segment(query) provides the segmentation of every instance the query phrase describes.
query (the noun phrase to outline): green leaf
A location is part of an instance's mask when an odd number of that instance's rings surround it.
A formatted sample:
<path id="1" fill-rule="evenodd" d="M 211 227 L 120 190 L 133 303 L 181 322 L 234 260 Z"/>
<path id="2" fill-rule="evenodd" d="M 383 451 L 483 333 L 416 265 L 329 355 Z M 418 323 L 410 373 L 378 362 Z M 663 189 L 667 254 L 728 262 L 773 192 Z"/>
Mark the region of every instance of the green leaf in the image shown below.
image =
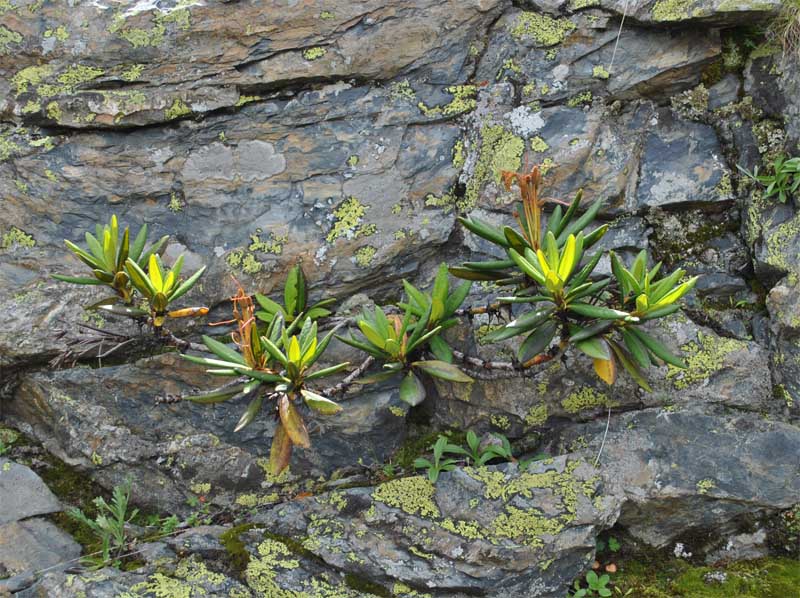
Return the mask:
<path id="1" fill-rule="evenodd" d="M 647 368 L 652 364 L 646 348 L 642 342 L 627 328 L 623 328 L 621 331 L 623 341 L 638 365 L 643 368 Z"/>
<path id="2" fill-rule="evenodd" d="M 499 271 L 505 269 L 514 267 L 515 263 L 509 259 L 504 260 L 491 260 L 476 262 L 465 262 L 461 265 L 469 270 L 482 271 L 488 270 Z"/>
<path id="3" fill-rule="evenodd" d="M 579 331 L 574 333 L 570 337 L 570 342 L 575 343 L 588 339 L 604 332 L 613 326 L 613 321 L 604 320 L 586 328 L 582 328 L 578 326 L 574 327 Z"/>
<path id="4" fill-rule="evenodd" d="M 699 278 L 695 276 L 688 281 L 680 285 L 665 295 L 657 301 L 656 306 L 667 306 L 676 302 L 692 289 L 695 285 L 698 279 Z"/>
<path id="5" fill-rule="evenodd" d="M 143 224 L 134 240 L 133 244 L 130 249 L 129 256 L 132 259 L 136 262 L 138 262 L 146 242 L 147 234 L 147 223 Z"/>
<path id="6" fill-rule="evenodd" d="M 471 282 L 463 282 L 451 292 L 445 303 L 445 315 L 448 316 L 452 315 L 457 309 L 459 309 L 469 294 L 472 286 Z"/>
<path id="7" fill-rule="evenodd" d="M 418 307 L 421 313 L 428 307 L 429 301 L 425 294 L 419 290 L 406 280 L 403 278 L 402 283 L 406 293 L 415 306 Z"/>
<path id="8" fill-rule="evenodd" d="M 398 371 L 394 370 L 388 371 L 383 371 L 359 378 L 355 380 L 355 384 L 362 385 L 366 385 L 381 382 L 390 379 L 398 374 Z"/>
<path id="9" fill-rule="evenodd" d="M 446 264 L 442 263 L 438 269 L 434 282 L 432 293 L 432 299 L 438 299 L 441 303 L 443 308 L 446 300 L 449 288 L 448 273 L 448 269 Z"/>
<path id="10" fill-rule="evenodd" d="M 74 277 L 57 274 L 51 274 L 51 278 L 64 282 L 75 284 L 86 285 L 98 285 L 107 284 L 95 278 L 89 277 Z"/>
<path id="11" fill-rule="evenodd" d="M 454 382 L 459 382 L 464 383 L 471 382 L 474 380 L 465 374 L 457 367 L 449 363 L 438 360 L 415 361 L 410 365 L 432 376 Z"/>
<path id="12" fill-rule="evenodd" d="M 399 393 L 400 399 L 412 406 L 415 406 L 419 404 L 425 399 L 426 393 L 424 386 L 417 376 L 413 372 L 409 371 L 402 381 L 399 388 Z"/>
<path id="13" fill-rule="evenodd" d="M 504 247 L 508 247 L 509 245 L 502 231 L 491 225 L 474 217 L 466 218 L 462 217 L 458 217 L 458 221 L 469 230 L 475 234 L 497 245 Z"/>
<path id="14" fill-rule="evenodd" d="M 669 351 L 666 346 L 656 339 L 638 328 L 632 327 L 627 329 L 638 338 L 653 355 L 665 362 L 673 365 L 682 369 L 686 369 L 686 365 Z"/>
<path id="15" fill-rule="evenodd" d="M 680 310 L 681 306 L 677 304 L 670 305 L 658 307 L 652 308 L 654 307 L 649 308 L 645 315 L 641 319 L 642 321 L 646 321 L 663 317 L 670 315 Z"/>
<path id="16" fill-rule="evenodd" d="M 263 403 L 263 394 L 260 394 L 253 399 L 252 399 L 247 408 L 241 417 L 234 430 L 234 432 L 239 432 L 251 423 L 259 413 Z"/>
<path id="17" fill-rule="evenodd" d="M 116 304 L 108 304 L 104 305 L 97 305 L 97 309 L 109 313 L 113 315 L 134 318 L 140 318 L 149 315 L 150 312 L 145 310 L 127 306 Z"/>
<path id="18" fill-rule="evenodd" d="M 594 359 L 609 360 L 611 359 L 611 353 L 607 344 L 600 335 L 592 338 L 574 343 L 577 348 L 590 357 Z"/>
<path id="19" fill-rule="evenodd" d="M 312 373 L 305 376 L 305 380 L 310 381 L 321 378 L 326 377 L 339 372 L 345 369 L 350 365 L 349 362 L 344 362 L 339 364 L 318 370 Z"/>
<path id="20" fill-rule="evenodd" d="M 262 308 L 266 313 L 274 315 L 276 313 L 283 312 L 283 308 L 277 303 L 268 297 L 260 293 L 256 293 L 255 296 L 256 300 Z"/>
<path id="21" fill-rule="evenodd" d="M 558 324 L 552 320 L 544 323 L 538 328 L 530 333 L 518 350 L 518 359 L 524 364 L 547 349 L 552 341 L 558 329 Z"/>
<path id="22" fill-rule="evenodd" d="M 563 210 L 560 204 L 557 204 L 547 221 L 547 231 L 556 234 L 562 219 L 562 214 Z"/>
<path id="23" fill-rule="evenodd" d="M 583 302 L 573 302 L 567 306 L 569 310 L 579 315 L 590 318 L 614 320 L 629 318 L 630 314 L 625 312 L 602 306 L 591 305 Z"/>
<path id="24" fill-rule="evenodd" d="M 530 246 L 526 239 L 515 230 L 508 226 L 503 226 L 503 232 L 510 248 L 521 254 L 523 253 L 525 248 Z"/>
<path id="25" fill-rule="evenodd" d="M 96 269 L 107 270 L 106 264 L 103 261 L 96 258 L 68 240 L 63 241 L 71 251 L 82 261 L 91 268 Z"/>
<path id="26" fill-rule="evenodd" d="M 143 269 L 149 262 L 150 255 L 157 254 L 169 238 L 169 234 L 162 237 L 145 251 L 136 262 Z"/>
<path id="27" fill-rule="evenodd" d="M 340 412 L 343 408 L 338 404 L 323 396 L 308 390 L 302 389 L 301 392 L 306 404 L 313 410 L 325 415 L 331 415 Z"/>
<path id="28" fill-rule="evenodd" d="M 581 270 L 570 280 L 572 288 L 574 288 L 586 282 L 597 266 L 603 254 L 602 252 L 597 252 Z"/>
<path id="29" fill-rule="evenodd" d="M 203 342 L 210 351 L 225 361 L 236 363 L 247 366 L 247 364 L 244 358 L 239 352 L 216 340 L 203 334 L 202 339 Z"/>
<path id="30" fill-rule="evenodd" d="M 306 293 L 306 282 L 304 273 L 300 265 L 297 264 L 291 268 L 288 274 L 284 289 L 284 302 L 287 314 L 293 318 L 296 315 L 305 310 L 307 300 Z"/>
<path id="31" fill-rule="evenodd" d="M 608 343 L 614 352 L 618 360 L 634 381 L 647 392 L 652 392 L 652 390 L 643 374 L 639 368 L 625 351 L 614 341 L 608 340 Z"/>
<path id="32" fill-rule="evenodd" d="M 596 200 L 588 210 L 575 222 L 570 224 L 561 231 L 557 239 L 558 245 L 563 244 L 569 234 L 576 234 L 584 230 L 596 217 L 603 203 L 601 200 Z"/>
<path id="33" fill-rule="evenodd" d="M 129 253 L 129 230 L 126 226 L 123 233 L 123 237 L 119 249 L 115 266 L 115 270 L 118 271 L 122 270 L 125 261 L 128 257 Z"/>
<path id="34" fill-rule="evenodd" d="M 504 272 L 490 270 L 482 271 L 473 270 L 462 267 L 450 267 L 449 272 L 454 276 L 461 279 L 473 281 L 495 281 L 502 280 L 508 277 L 508 274 Z"/>
<path id="35" fill-rule="evenodd" d="M 337 335 L 334 338 L 348 345 L 365 352 L 374 357 L 379 358 L 384 358 L 387 354 L 383 351 L 375 347 L 375 346 L 364 343 L 354 338 L 348 338 Z"/>
<path id="36" fill-rule="evenodd" d="M 186 354 L 182 354 L 181 356 L 191 362 L 206 366 L 212 367 L 229 368 L 235 370 L 243 370 L 241 371 L 248 375 L 252 369 L 247 366 L 243 366 L 237 362 L 232 362 L 216 359 L 195 356 Z"/>
<path id="37" fill-rule="evenodd" d="M 169 298 L 171 302 L 176 300 L 185 294 L 195 285 L 206 269 L 206 266 L 202 266 L 201 268 L 179 286 L 171 294 Z"/>
<path id="38" fill-rule="evenodd" d="M 201 404 L 211 404 L 225 401 L 240 393 L 244 388 L 245 384 L 240 384 L 229 388 L 219 389 L 187 397 L 184 399 Z"/>
<path id="39" fill-rule="evenodd" d="M 129 258 L 126 261 L 125 267 L 132 283 L 143 295 L 149 299 L 155 296 L 157 291 L 152 284 L 149 278 L 136 262 Z"/>
<path id="40" fill-rule="evenodd" d="M 572 220 L 582 200 L 583 192 L 581 188 L 577 193 L 560 222 L 557 228 L 553 231 L 557 239 Z"/>
<path id="41" fill-rule="evenodd" d="M 426 342 L 435 337 L 440 333 L 442 329 L 441 326 L 438 326 L 433 329 L 429 331 L 412 342 L 410 338 L 407 347 L 407 353 L 411 352 L 415 349 L 421 346 Z M 416 327 L 415 330 L 416 333 Z"/>
<path id="42" fill-rule="evenodd" d="M 429 343 L 429 347 L 432 353 L 440 360 L 451 364 L 453 360 L 453 353 L 451 347 L 438 335 L 432 338 Z"/>
<path id="43" fill-rule="evenodd" d="M 381 349 L 385 348 L 386 344 L 386 339 L 381 336 L 367 321 L 362 319 L 357 322 L 359 328 L 367 340 L 375 346 Z"/>
<path id="44" fill-rule="evenodd" d="M 289 362 L 286 356 L 278 347 L 273 341 L 266 337 L 262 337 L 262 341 L 264 345 L 271 357 L 280 363 L 285 367 L 287 367 Z"/>
<path id="45" fill-rule="evenodd" d="M 545 281 L 544 275 L 533 264 L 513 249 L 509 249 L 508 253 L 511 258 L 523 273 L 530 278 L 534 280 L 541 285 L 544 285 Z"/>

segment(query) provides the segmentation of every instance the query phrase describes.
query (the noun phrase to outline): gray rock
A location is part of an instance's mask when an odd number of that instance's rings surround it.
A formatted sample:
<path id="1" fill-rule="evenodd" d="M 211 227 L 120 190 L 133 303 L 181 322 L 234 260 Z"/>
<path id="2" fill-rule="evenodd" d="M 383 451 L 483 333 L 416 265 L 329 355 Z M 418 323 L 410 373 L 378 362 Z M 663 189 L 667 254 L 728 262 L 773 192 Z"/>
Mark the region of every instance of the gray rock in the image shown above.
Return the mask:
<path id="1" fill-rule="evenodd" d="M 736 518 L 745 513 L 769 513 L 784 509 L 795 503 L 800 487 L 800 464 L 795 460 L 775 460 L 777 454 L 796 454 L 800 448 L 800 428 L 781 422 L 762 419 L 758 414 L 738 415 L 687 407 L 678 409 L 653 409 L 616 415 L 612 418 L 602 454 L 600 469 L 610 494 L 625 498 L 618 523 L 636 537 L 654 546 L 663 547 L 676 540 L 689 530 L 706 530 L 712 536 L 737 532 Z M 586 455 L 596 455 L 603 438 L 605 422 L 594 422 L 582 428 L 568 428 L 558 441 L 563 446 L 570 446 L 579 435 L 587 441 Z M 688 546 L 687 550 L 692 551 L 698 547 Z"/>
<path id="2" fill-rule="evenodd" d="M 593 556 L 595 535 L 615 519 L 620 505 L 597 485 L 597 471 L 587 464 L 564 455 L 549 462 L 532 464 L 528 472 L 518 472 L 515 465 L 475 469 L 461 469 L 442 474 L 435 486 L 421 476 L 393 480 L 372 488 L 355 488 L 290 503 L 256 517 L 274 533 L 305 538 L 304 547 L 331 566 L 387 586 L 397 582 L 434 595 L 466 594 L 562 597 L 564 588 L 572 579 L 572 571 L 586 565 Z"/>
<path id="3" fill-rule="evenodd" d="M 706 556 L 706 562 L 710 564 L 718 562 L 725 562 L 760 559 L 768 556 L 767 537 L 767 532 L 763 529 L 759 529 L 753 533 L 737 534 L 729 537 L 720 549 Z"/>
<path id="4" fill-rule="evenodd" d="M 25 377 L 6 412 L 6 417 L 24 427 L 63 460 L 84 469 L 107 488 L 131 478 L 136 499 L 161 512 L 187 512 L 186 497 L 201 494 L 220 504 L 230 505 L 240 499 L 242 505 L 267 500 L 263 490 L 276 482 L 264 474 L 275 423 L 268 410 L 241 433 L 232 433 L 245 406 L 228 402 L 210 406 L 186 402 L 157 406 L 153 400 L 166 394 L 177 395 L 219 386 L 220 378 L 202 376 L 202 369 L 171 353 L 127 365 L 95 369 L 77 368 Z M 345 400 L 345 409 L 335 416 L 315 417 L 304 413 L 312 433 L 312 450 L 295 450 L 291 474 L 280 479 L 294 484 L 299 478 L 317 478 L 360 462 L 366 465 L 383 462 L 404 442 L 406 404 L 400 401 L 397 387 L 392 385 L 372 387 Z"/>
<path id="5" fill-rule="evenodd" d="M 5 590 L 15 592 L 32 584 L 35 579 L 34 574 L 44 569 L 60 570 L 76 564 L 82 548 L 66 533 L 49 521 L 39 518 L 34 518 L 29 520 L 0 524 L 0 562 L 12 576 L 0 582 L 0 591 Z"/>
<path id="6" fill-rule="evenodd" d="M 659 110 L 651 123 L 656 127 L 646 135 L 636 199 L 636 206 L 661 207 L 684 203 L 705 203 L 730 202 L 733 196 L 723 183 L 724 178 L 730 179 L 730 172 L 724 161 L 723 153 L 713 129 L 709 126 L 679 120 L 668 110 Z"/>
<path id="7" fill-rule="evenodd" d="M 39 477 L 29 468 L 4 458 L 0 457 L 0 525 L 11 523 L 39 515 L 43 515 L 58 512 L 62 510 L 60 502 Z"/>

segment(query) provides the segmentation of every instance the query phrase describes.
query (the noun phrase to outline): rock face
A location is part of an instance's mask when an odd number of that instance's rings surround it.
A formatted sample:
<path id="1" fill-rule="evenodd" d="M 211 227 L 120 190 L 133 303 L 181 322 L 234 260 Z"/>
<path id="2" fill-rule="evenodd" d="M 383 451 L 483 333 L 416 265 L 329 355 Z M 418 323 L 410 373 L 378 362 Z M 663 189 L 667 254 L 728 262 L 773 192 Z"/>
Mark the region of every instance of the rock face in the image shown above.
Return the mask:
<path id="1" fill-rule="evenodd" d="M 81 554 L 81 549 L 71 536 L 41 516 L 62 511 L 61 504 L 38 476 L 29 468 L 0 457 L 0 591 L 15 592 L 36 582 L 35 572 L 46 569 L 56 571 L 64 569 Z"/>
<path id="2" fill-rule="evenodd" d="M 800 272 L 799 198 L 781 205 L 738 173 L 737 164 L 750 169 L 797 150 L 800 74 L 772 44 L 752 48 L 738 28 L 775 17 L 781 2 L 571 0 L 402 0 L 350 2 L 165 1 L 116 4 L 0 0 L 0 243 L 0 415 L 108 488 L 133 478 L 135 499 L 154 510 L 188 515 L 187 499 L 258 514 L 240 540 L 250 560 L 237 570 L 224 562 L 218 530 L 148 547 L 147 567 L 135 572 L 104 571 L 96 578 L 49 573 L 24 596 L 160 596 L 166 591 L 229 596 L 365 595 L 371 589 L 400 596 L 512 595 L 559 596 L 593 557 L 594 535 L 617 523 L 648 544 L 661 547 L 699 532 L 716 538 L 693 550 L 726 559 L 720 536 L 736 538 L 737 554 L 755 554 L 763 541 L 741 522 L 789 507 L 797 501 L 800 406 L 800 334 L 796 297 Z M 612 389 L 599 384 L 586 358 L 571 354 L 524 379 L 475 373 L 472 385 L 431 385 L 427 404 L 410 414 L 394 386 L 370 386 L 349 395 L 339 416 L 311 420 L 312 449 L 295 452 L 290 473 L 277 479 L 264 473 L 275 423 L 266 416 L 234 435 L 243 406 L 153 402 L 216 384 L 174 354 L 141 350 L 58 370 L 46 365 L 94 327 L 130 335 L 136 329 L 80 309 L 99 298 L 92 287 L 70 287 L 47 277 L 51 273 L 77 274 L 82 267 L 62 246 L 116 213 L 134 232 L 146 221 L 153 237 L 171 235 L 163 257 L 169 263 L 185 253 L 187 270 L 209 267 L 185 303 L 211 307 L 210 322 L 227 319 L 238 280 L 250 291 L 277 294 L 290 267 L 303 263 L 314 298 L 365 293 L 380 304 L 397 301 L 402 277 L 425 287 L 438 263 L 493 256 L 493 247 L 460 229 L 455 216 L 470 213 L 495 223 L 511 224 L 515 197 L 501 185 L 500 172 L 542 163 L 550 196 L 569 199 L 581 188 L 611 228 L 601 244 L 629 261 L 643 247 L 666 266 L 703 276 L 682 310 L 650 331 L 685 356 L 689 369 L 650 368 L 653 393 L 644 393 L 624 376 Z M 531 453 L 549 447 L 553 460 L 523 472 L 516 466 L 445 473 L 435 487 L 420 477 L 404 477 L 375 486 L 368 478 L 407 449 L 408 432 L 424 420 L 436 427 L 501 432 Z M 0 520 L 7 537 L 33 546 L 57 535 L 40 516 L 59 507 L 42 487 L 30 501 L 13 493 L 37 483 L 12 464 L 13 481 L 0 471 Z M 481 344 L 498 320 L 485 314 L 448 331 L 454 346 L 482 358 L 513 357 L 515 343 Z M 475 284 L 469 303 L 486 304 L 501 291 Z M 191 319 L 177 332 L 195 339 L 206 322 Z M 360 356 L 335 343 L 332 358 L 356 362 Z M 610 409 L 613 414 L 598 467 L 593 468 Z M 57 550 L 74 551 L 62 537 Z"/>

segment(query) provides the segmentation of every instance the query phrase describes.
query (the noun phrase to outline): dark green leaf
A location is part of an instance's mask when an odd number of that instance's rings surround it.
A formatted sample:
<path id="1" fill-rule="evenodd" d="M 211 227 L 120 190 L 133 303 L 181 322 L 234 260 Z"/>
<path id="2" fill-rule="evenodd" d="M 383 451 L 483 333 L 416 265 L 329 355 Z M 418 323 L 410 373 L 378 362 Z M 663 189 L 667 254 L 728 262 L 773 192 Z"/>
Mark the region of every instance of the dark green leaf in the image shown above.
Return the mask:
<path id="1" fill-rule="evenodd" d="M 452 364 L 438 360 L 415 361 L 410 365 L 432 376 L 454 382 L 459 382 L 464 383 L 471 382 L 474 380 Z"/>
<path id="2" fill-rule="evenodd" d="M 518 352 L 518 359 L 524 364 L 547 349 L 552 341 L 558 329 L 558 323 L 551 320 L 544 323 L 535 330 L 532 331 L 521 345 Z"/>
<path id="3" fill-rule="evenodd" d="M 418 405 L 420 403 L 425 399 L 426 394 L 424 386 L 422 383 L 413 372 L 409 371 L 400 384 L 399 393 L 400 399 L 412 406 Z"/>

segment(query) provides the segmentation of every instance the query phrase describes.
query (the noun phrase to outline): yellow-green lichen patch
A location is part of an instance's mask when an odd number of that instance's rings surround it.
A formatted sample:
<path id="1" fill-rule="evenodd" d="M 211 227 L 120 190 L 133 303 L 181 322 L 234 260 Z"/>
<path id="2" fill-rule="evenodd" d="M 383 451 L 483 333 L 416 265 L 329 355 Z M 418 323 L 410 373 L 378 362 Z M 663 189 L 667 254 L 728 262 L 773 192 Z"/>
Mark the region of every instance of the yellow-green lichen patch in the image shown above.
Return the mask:
<path id="1" fill-rule="evenodd" d="M 32 66 L 24 69 L 15 74 L 12 80 L 18 94 L 24 93 L 28 91 L 30 86 L 36 86 L 45 78 L 52 74 L 53 68 L 49 65 L 44 65 L 40 66 Z"/>
<path id="2" fill-rule="evenodd" d="M 225 258 L 226 263 L 231 269 L 240 271 L 251 275 L 260 272 L 263 268 L 263 264 L 257 260 L 253 254 L 240 248 L 231 251 Z"/>
<path id="3" fill-rule="evenodd" d="M 240 95 L 237 101 L 234 105 L 236 107 L 240 107 L 247 104 L 258 101 L 262 99 L 262 97 L 258 95 Z"/>
<path id="4" fill-rule="evenodd" d="M 591 104 L 593 96 L 591 91 L 587 90 L 570 98 L 567 102 L 567 107 L 577 107 L 582 105 Z"/>
<path id="5" fill-rule="evenodd" d="M 435 486 L 424 476 L 413 476 L 389 481 L 377 486 L 372 495 L 373 499 L 394 508 L 397 508 L 411 515 L 419 515 L 426 518 L 440 518 L 440 511 L 434 500 L 435 494 Z"/>
<path id="6" fill-rule="evenodd" d="M 530 146 L 532 151 L 538 153 L 543 153 L 549 149 L 549 146 L 541 137 L 537 136 L 530 140 Z"/>
<path id="7" fill-rule="evenodd" d="M 562 42 L 566 35 L 575 29 L 576 25 L 566 18 L 555 19 L 546 15 L 535 12 L 523 12 L 518 16 L 510 30 L 511 36 L 520 41 L 530 37 L 540 46 L 552 46 Z"/>
<path id="8" fill-rule="evenodd" d="M 404 101 L 412 103 L 416 100 L 416 94 L 409 84 L 408 80 L 403 80 L 403 81 L 391 83 L 389 87 L 389 95 L 392 100 L 397 101 Z"/>
<path id="9" fill-rule="evenodd" d="M 68 31 L 65 26 L 61 25 L 54 29 L 48 28 L 44 33 L 44 38 L 55 38 L 59 41 L 63 42 L 69 39 L 70 35 Z"/>
<path id="10" fill-rule="evenodd" d="M 333 12 L 326 10 L 325 10 L 320 13 L 319 18 L 322 20 L 331 20 L 335 18 L 335 14 Z"/>
<path id="11" fill-rule="evenodd" d="M 16 227 L 12 226 L 7 232 L 5 232 L 0 240 L 0 249 L 7 251 L 12 251 L 16 249 L 28 249 L 33 248 L 36 244 L 35 238 Z"/>
<path id="12" fill-rule="evenodd" d="M 41 109 L 41 103 L 38 101 L 28 100 L 26 104 L 22 107 L 22 114 L 27 114 L 39 112 Z"/>
<path id="13" fill-rule="evenodd" d="M 507 430 L 511 427 L 511 423 L 508 417 L 504 415 L 492 414 L 490 417 L 490 421 L 493 426 L 501 430 Z"/>
<path id="14" fill-rule="evenodd" d="M 140 78 L 144 68 L 144 64 L 135 64 L 120 73 L 120 78 L 126 81 L 131 82 L 138 80 Z"/>
<path id="15" fill-rule="evenodd" d="M 352 155 L 348 157 L 347 161 L 347 165 L 352 168 L 353 168 L 358 165 L 359 161 L 359 157 L 356 155 Z"/>
<path id="16" fill-rule="evenodd" d="M 7 160 L 13 153 L 18 151 L 21 149 L 19 145 L 10 139 L 10 132 L 5 133 L 0 133 L 0 162 Z"/>
<path id="17" fill-rule="evenodd" d="M 46 105 L 46 114 L 48 118 L 57 121 L 61 121 L 63 114 L 59 105 L 56 101 L 52 101 Z"/>
<path id="18" fill-rule="evenodd" d="M 452 150 L 452 163 L 455 169 L 460 169 L 464 166 L 466 157 L 465 156 L 464 144 L 463 140 L 459 139 L 455 143 Z"/>
<path id="19" fill-rule="evenodd" d="M 418 107 L 425 116 L 432 117 L 441 116 L 450 117 L 459 115 L 474 110 L 477 105 L 477 101 L 475 98 L 477 94 L 477 87 L 473 85 L 459 85 L 449 87 L 445 90 L 453 96 L 453 100 L 444 106 L 439 106 L 429 107 L 422 102 L 418 102 Z"/>
<path id="20" fill-rule="evenodd" d="M 602 65 L 598 65 L 593 67 L 592 77 L 604 80 L 610 78 L 610 74 Z"/>
<path id="21" fill-rule="evenodd" d="M 370 236 L 376 232 L 376 225 L 372 224 L 364 224 L 363 219 L 369 206 L 364 205 L 356 198 L 351 196 L 340 204 L 333 212 L 334 223 L 332 228 L 326 237 L 327 242 L 332 243 L 340 238 L 353 239 L 365 236 Z"/>
<path id="22" fill-rule="evenodd" d="M 734 352 L 747 349 L 747 342 L 735 339 L 715 337 L 698 333 L 698 342 L 691 342 L 681 346 L 687 368 L 681 369 L 669 364 L 666 377 L 673 380 L 673 386 L 679 390 L 685 389 L 694 384 L 706 380 L 715 372 L 723 367 L 726 356 Z"/>
<path id="23" fill-rule="evenodd" d="M 574 11 L 594 6 L 598 6 L 600 4 L 600 0 L 573 0 L 570 4 L 570 9 Z"/>
<path id="24" fill-rule="evenodd" d="M 53 138 L 49 136 L 46 136 L 39 139 L 35 139 L 29 140 L 29 146 L 36 148 L 43 147 L 46 151 L 50 151 L 55 147 L 55 143 L 53 142 Z"/>
<path id="25" fill-rule="evenodd" d="M 327 54 L 327 49 L 323 47 L 314 47 L 303 50 L 302 54 L 304 59 L 309 61 L 313 61 L 323 57 Z"/>
<path id="26" fill-rule="evenodd" d="M 484 184 L 490 181 L 500 182 L 501 171 L 506 170 L 517 172 L 521 164 L 521 157 L 525 148 L 525 143 L 521 138 L 507 131 L 501 125 L 486 125 L 481 130 L 481 145 L 479 154 L 473 174 L 467 184 L 464 198 L 458 203 L 458 207 L 465 212 L 472 210 L 477 205 L 480 192 Z"/>
<path id="27" fill-rule="evenodd" d="M 268 240 L 261 240 L 260 236 L 262 232 L 259 228 L 255 234 L 250 235 L 251 242 L 248 247 L 249 251 L 257 251 L 277 255 L 282 255 L 284 245 L 288 240 L 288 234 L 280 235 L 270 231 Z"/>
<path id="28" fill-rule="evenodd" d="M 389 406 L 389 410 L 391 414 L 397 417 L 405 417 L 406 413 L 406 412 L 402 407 L 396 406 Z"/>
<path id="29" fill-rule="evenodd" d="M 800 213 L 791 219 L 778 225 L 768 233 L 765 233 L 766 257 L 766 262 L 775 267 L 791 273 L 798 273 L 798 269 L 795 260 L 789 259 L 788 250 L 794 240 L 800 236 Z M 759 216 L 756 212 L 753 216 L 754 223 L 758 223 Z M 762 230 L 766 231 L 768 228 L 768 224 L 761 224 Z M 762 204 L 767 202 L 761 201 Z"/>
<path id="30" fill-rule="evenodd" d="M 712 490 L 716 488 L 716 483 L 711 479 L 704 479 L 696 482 L 696 488 L 699 493 L 704 495 L 709 493 Z"/>
<path id="31" fill-rule="evenodd" d="M 445 213 L 449 213 L 458 204 L 455 196 L 451 191 L 440 196 L 437 196 L 432 194 L 428 194 L 425 199 L 425 207 L 437 207 L 442 209 Z"/>
<path id="32" fill-rule="evenodd" d="M 57 76 L 57 80 L 63 87 L 63 91 L 69 91 L 84 83 L 88 82 L 97 78 L 104 74 L 104 70 L 99 68 L 83 65 L 75 65 L 70 67 L 65 71 Z"/>
<path id="33" fill-rule="evenodd" d="M 377 248 L 367 245 L 357 249 L 354 255 L 354 259 L 357 265 L 362 267 L 366 267 L 370 265 L 374 259 L 377 252 Z"/>
<path id="34" fill-rule="evenodd" d="M 165 110 L 165 117 L 169 120 L 176 119 L 191 113 L 191 109 L 179 98 L 175 98 L 171 106 Z"/>
<path id="35" fill-rule="evenodd" d="M 154 574 L 145 581 L 130 587 L 132 596 L 140 596 L 151 595 L 157 598 L 189 598 L 208 595 L 207 590 L 208 586 L 222 586 L 228 580 L 224 575 L 209 570 L 203 562 L 193 559 L 184 559 L 178 565 L 172 578 L 160 572 Z"/>
<path id="36" fill-rule="evenodd" d="M 525 423 L 529 426 L 541 426 L 547 421 L 548 415 L 548 406 L 543 402 L 542 404 L 531 407 L 525 417 Z"/>
<path id="37" fill-rule="evenodd" d="M 689 7 L 693 4 L 693 0 L 660 0 L 654 4 L 651 14 L 654 21 L 676 21 L 684 19 L 689 16 Z"/>
<path id="38" fill-rule="evenodd" d="M 15 31 L 9 29 L 3 26 L 0 26 L 0 55 L 8 54 L 10 50 L 9 46 L 13 44 L 20 44 L 23 39 L 22 35 Z"/>
<path id="39" fill-rule="evenodd" d="M 282 589 L 276 582 L 276 568 L 285 569 L 295 569 L 299 567 L 299 561 L 294 558 L 290 549 L 283 543 L 273 539 L 266 539 L 257 547 L 259 558 L 251 558 L 245 570 L 245 578 L 249 586 L 254 590 L 269 598 L 296 598 L 296 593 Z"/>
<path id="40" fill-rule="evenodd" d="M 573 392 L 561 402 L 563 408 L 569 413 L 578 413 L 584 410 L 602 407 L 610 407 L 614 406 L 606 394 L 588 386 L 583 386 Z"/>
<path id="41" fill-rule="evenodd" d="M 262 496 L 251 493 L 239 495 L 234 502 L 241 507 L 252 508 L 273 504 L 280 501 L 280 496 L 276 493 L 272 493 Z"/>

